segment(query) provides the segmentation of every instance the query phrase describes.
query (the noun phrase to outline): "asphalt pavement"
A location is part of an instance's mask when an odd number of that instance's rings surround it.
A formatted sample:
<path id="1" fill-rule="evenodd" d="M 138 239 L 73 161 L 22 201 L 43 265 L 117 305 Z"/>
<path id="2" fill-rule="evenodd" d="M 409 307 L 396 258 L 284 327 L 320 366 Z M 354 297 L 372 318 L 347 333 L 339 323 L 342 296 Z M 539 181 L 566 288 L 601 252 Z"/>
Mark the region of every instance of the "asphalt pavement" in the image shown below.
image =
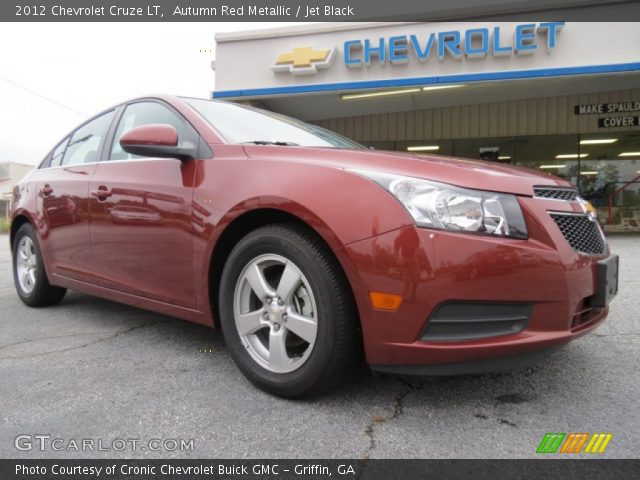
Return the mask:
<path id="1" fill-rule="evenodd" d="M 219 331 L 70 291 L 59 306 L 33 310 L 21 304 L 14 290 L 7 236 L 0 237 L 0 458 L 13 458 L 377 458 L 532 458 L 545 432 L 611 432 L 614 436 L 602 458 L 638 458 L 640 451 L 640 236 L 613 236 L 609 243 L 621 259 L 620 289 L 607 322 L 596 331 L 572 343 L 537 366 L 513 372 L 449 377 L 413 378 L 356 373 L 344 387 L 319 399 L 300 401 L 281 400 L 255 389 L 238 371 L 229 356 Z"/>

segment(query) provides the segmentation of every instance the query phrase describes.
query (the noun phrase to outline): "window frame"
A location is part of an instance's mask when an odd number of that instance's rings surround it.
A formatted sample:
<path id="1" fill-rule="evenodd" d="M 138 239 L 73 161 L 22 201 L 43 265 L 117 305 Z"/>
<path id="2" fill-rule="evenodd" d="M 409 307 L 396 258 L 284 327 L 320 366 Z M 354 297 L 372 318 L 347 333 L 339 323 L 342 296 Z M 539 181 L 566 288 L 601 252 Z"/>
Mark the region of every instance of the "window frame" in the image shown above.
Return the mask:
<path id="1" fill-rule="evenodd" d="M 40 163 L 37 168 L 40 169 L 52 168 L 51 161 L 53 160 L 53 156 L 56 150 L 63 144 L 65 144 L 64 148 L 62 152 L 63 159 L 66 152 L 66 148 L 71 137 L 71 134 L 66 136 L 54 146 Z"/>
<path id="2" fill-rule="evenodd" d="M 108 135 L 111 130 L 114 119 L 117 113 L 117 107 L 108 109 L 96 115 L 82 124 L 75 128 L 73 132 L 68 135 L 67 140 L 67 144 L 64 151 L 62 161 L 66 156 L 69 144 L 74 135 L 80 130 L 89 124 L 108 114 L 113 113 L 111 119 L 100 140 L 97 150 L 97 158 L 95 161 L 91 162 L 75 164 L 61 164 L 56 166 L 59 167 L 65 168 L 76 167 L 83 165 L 90 165 L 99 163 L 104 153 L 104 143 Z"/>
<path id="3" fill-rule="evenodd" d="M 98 150 L 99 153 L 97 162 L 92 162 L 90 164 L 112 162 L 109 158 L 112 143 L 121 118 L 127 106 L 138 103 L 157 103 L 167 108 L 177 115 L 185 124 L 190 131 L 194 134 L 194 138 L 197 142 L 198 150 L 202 153 L 198 156 L 203 159 L 209 159 L 213 158 L 213 153 L 211 149 L 203 140 L 199 132 L 196 128 L 185 116 L 169 103 L 159 98 L 151 97 L 137 99 L 110 107 L 100 112 L 78 125 L 62 137 L 62 140 L 58 141 L 41 162 L 37 169 L 64 168 L 64 165 L 50 166 L 53 152 L 65 141 L 70 141 L 71 137 L 80 129 L 92 121 L 103 115 L 113 111 L 114 115 Z M 124 161 L 144 160 L 144 158 L 138 159 L 119 160 Z"/>
<path id="4" fill-rule="evenodd" d="M 50 162 L 51 162 L 53 153 L 63 142 L 67 142 L 63 155 L 63 159 L 69 142 L 75 133 L 86 125 L 102 116 L 114 111 L 114 115 L 108 128 L 107 128 L 101 144 L 98 148 L 98 161 L 89 163 L 90 164 L 100 163 L 103 153 L 104 142 L 107 138 L 112 128 L 114 119 L 117 118 L 118 112 L 122 105 L 118 105 L 104 110 L 83 122 L 65 135 L 63 136 L 62 140 L 58 141 L 45 157 L 38 167 L 39 169 L 58 168 L 63 168 L 69 166 L 61 165 L 51 166 Z M 78 164 L 81 165 L 88 165 L 86 164 Z"/>

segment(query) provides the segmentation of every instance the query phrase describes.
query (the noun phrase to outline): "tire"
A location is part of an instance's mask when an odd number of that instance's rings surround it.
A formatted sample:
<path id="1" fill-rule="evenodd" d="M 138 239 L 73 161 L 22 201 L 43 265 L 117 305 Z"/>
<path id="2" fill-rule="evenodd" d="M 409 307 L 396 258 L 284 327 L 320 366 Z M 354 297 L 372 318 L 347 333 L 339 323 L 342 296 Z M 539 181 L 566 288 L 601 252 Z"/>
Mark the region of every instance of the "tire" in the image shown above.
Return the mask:
<path id="1" fill-rule="evenodd" d="M 234 361 L 245 376 L 256 386 L 274 395 L 289 398 L 298 398 L 318 395 L 338 386 L 354 364 L 358 351 L 357 314 L 349 287 L 336 259 L 324 243 L 304 228 L 287 224 L 274 224 L 257 229 L 242 238 L 232 251 L 223 270 L 220 289 L 220 321 L 226 344 Z"/>
<path id="2" fill-rule="evenodd" d="M 31 307 L 42 307 L 58 304 L 66 294 L 66 289 L 50 285 L 48 280 L 40 247 L 34 228 L 30 224 L 26 223 L 19 228 L 14 239 L 12 255 L 14 283 L 18 294 L 23 303 Z"/>

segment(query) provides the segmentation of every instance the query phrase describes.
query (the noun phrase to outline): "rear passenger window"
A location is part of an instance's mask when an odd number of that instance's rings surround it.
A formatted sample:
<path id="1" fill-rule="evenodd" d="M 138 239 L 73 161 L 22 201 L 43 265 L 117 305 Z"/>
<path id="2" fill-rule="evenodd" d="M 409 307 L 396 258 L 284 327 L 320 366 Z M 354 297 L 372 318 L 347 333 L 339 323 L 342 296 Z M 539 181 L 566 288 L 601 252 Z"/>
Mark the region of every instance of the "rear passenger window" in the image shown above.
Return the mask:
<path id="1" fill-rule="evenodd" d="M 61 165 L 76 165 L 95 162 L 99 161 L 101 143 L 106 135 L 114 115 L 114 111 L 110 111 L 84 125 L 74 132 L 68 144 L 62 160 Z"/>
<path id="2" fill-rule="evenodd" d="M 59 166 L 61 162 L 63 156 L 67 145 L 69 141 L 69 137 L 65 138 L 55 149 L 52 154 L 49 164 L 51 167 L 55 166 Z"/>
<path id="3" fill-rule="evenodd" d="M 129 154 L 122 149 L 119 142 L 122 136 L 135 127 L 150 124 L 168 124 L 176 128 L 178 135 L 179 141 L 183 139 L 187 127 L 185 121 L 177 114 L 167 107 L 155 102 L 137 102 L 127 106 L 121 118 L 114 138 L 109 157 L 110 160 L 126 160 L 140 157 L 135 155 Z"/>

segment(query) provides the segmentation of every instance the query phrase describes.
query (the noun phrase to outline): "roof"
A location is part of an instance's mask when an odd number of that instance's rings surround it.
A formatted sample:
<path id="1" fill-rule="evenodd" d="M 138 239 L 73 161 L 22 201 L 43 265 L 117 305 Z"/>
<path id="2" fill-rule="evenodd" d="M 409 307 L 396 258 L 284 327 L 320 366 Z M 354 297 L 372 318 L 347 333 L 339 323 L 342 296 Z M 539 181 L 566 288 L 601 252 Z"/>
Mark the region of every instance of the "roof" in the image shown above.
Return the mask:
<path id="1" fill-rule="evenodd" d="M 281 37 L 314 34 L 318 33 L 335 32 L 349 30 L 354 30 L 367 29 L 378 26 L 411 24 L 420 22 L 329 22 L 315 24 L 309 23 L 297 24 L 290 26 L 232 32 L 220 32 L 215 34 L 215 42 L 220 43 L 238 41 Z"/>

